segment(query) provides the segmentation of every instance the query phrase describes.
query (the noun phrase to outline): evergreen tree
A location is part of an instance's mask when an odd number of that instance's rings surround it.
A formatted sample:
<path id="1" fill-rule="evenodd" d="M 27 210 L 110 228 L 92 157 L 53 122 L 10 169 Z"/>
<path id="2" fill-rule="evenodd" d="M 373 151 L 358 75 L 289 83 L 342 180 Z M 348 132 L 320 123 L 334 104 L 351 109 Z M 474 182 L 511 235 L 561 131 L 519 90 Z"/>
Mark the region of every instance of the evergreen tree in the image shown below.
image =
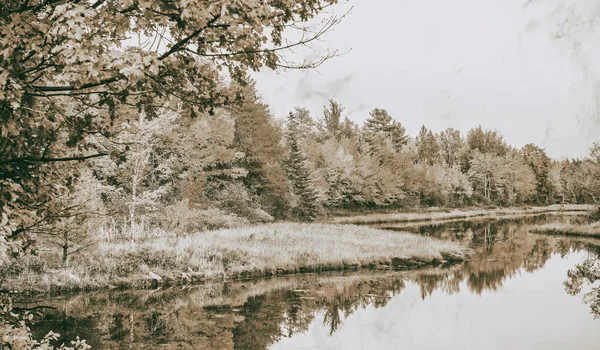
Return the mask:
<path id="1" fill-rule="evenodd" d="M 482 153 L 490 153 L 496 155 L 503 156 L 509 151 L 510 147 L 506 143 L 502 135 L 496 130 L 484 130 L 480 125 L 476 128 L 473 128 L 467 133 L 466 140 L 469 149 L 473 151 L 477 150 Z"/>
<path id="2" fill-rule="evenodd" d="M 394 149 L 396 152 L 400 152 L 402 150 L 403 146 L 407 144 L 408 140 L 408 136 L 406 134 L 406 129 L 398 121 L 393 121 L 390 129 L 390 133 Z"/>
<path id="3" fill-rule="evenodd" d="M 316 218 L 318 211 L 317 194 L 312 185 L 308 166 L 307 165 L 307 159 L 300 148 L 299 125 L 298 115 L 290 112 L 288 117 L 287 144 L 289 149 L 289 153 L 287 161 L 287 166 L 288 178 L 292 185 L 293 193 L 298 197 L 298 202 L 296 206 L 293 210 L 293 215 L 303 221 L 312 221 Z"/>
<path id="4" fill-rule="evenodd" d="M 248 174 L 242 179 L 244 184 L 254 199 L 260 204 L 261 208 L 277 218 L 285 218 L 288 214 L 288 202 L 286 192 L 286 172 L 280 167 L 285 155 L 285 151 L 281 144 L 282 133 L 280 129 L 273 124 L 273 120 L 266 104 L 262 103 L 256 95 L 255 86 L 251 85 L 248 89 L 248 99 L 242 106 L 229 108 L 235 119 L 234 145 L 237 150 L 243 152 L 245 156 L 237 160 L 237 165 L 247 170 Z"/>
<path id="5" fill-rule="evenodd" d="M 367 119 L 364 125 L 365 139 L 370 148 L 370 154 L 378 158 L 381 164 L 385 163 L 392 155 L 389 153 L 400 152 L 403 146 L 407 143 L 408 139 L 405 128 L 391 117 L 385 109 L 377 108 L 370 112 L 370 118 Z"/>
<path id="6" fill-rule="evenodd" d="M 548 204 L 551 199 L 553 192 L 549 178 L 549 174 L 551 163 L 551 161 L 543 149 L 533 144 L 529 143 L 522 148 L 521 152 L 526 162 L 531 168 L 535 174 L 537 186 L 535 202 L 542 204 Z"/>
<path id="7" fill-rule="evenodd" d="M 340 125 L 340 136 L 348 139 L 352 139 L 358 135 L 359 131 L 359 129 L 357 125 L 346 117 L 345 117 L 343 122 Z"/>
<path id="8" fill-rule="evenodd" d="M 329 105 L 324 107 L 323 114 L 323 118 L 321 122 L 324 127 L 326 132 L 330 135 L 334 137 L 339 141 L 341 138 L 341 130 L 342 124 L 341 115 L 344 109 L 339 103 L 332 99 L 329 99 Z"/>
<path id="9" fill-rule="evenodd" d="M 312 118 L 308 109 L 301 107 L 296 107 L 294 113 L 295 125 L 296 135 L 301 144 L 306 143 L 310 141 L 314 141 L 317 124 L 313 118 Z"/>
<path id="10" fill-rule="evenodd" d="M 436 164 L 439 158 L 440 148 L 437 141 L 435 136 L 431 130 L 429 130 L 424 126 L 422 126 L 417 137 L 417 142 L 418 158 L 420 162 L 430 165 Z"/>
<path id="11" fill-rule="evenodd" d="M 388 133 L 391 131 L 391 127 L 393 119 L 388 113 L 385 109 L 376 108 L 370 112 L 370 117 L 365 122 L 364 127 L 366 131 L 373 133 Z"/>

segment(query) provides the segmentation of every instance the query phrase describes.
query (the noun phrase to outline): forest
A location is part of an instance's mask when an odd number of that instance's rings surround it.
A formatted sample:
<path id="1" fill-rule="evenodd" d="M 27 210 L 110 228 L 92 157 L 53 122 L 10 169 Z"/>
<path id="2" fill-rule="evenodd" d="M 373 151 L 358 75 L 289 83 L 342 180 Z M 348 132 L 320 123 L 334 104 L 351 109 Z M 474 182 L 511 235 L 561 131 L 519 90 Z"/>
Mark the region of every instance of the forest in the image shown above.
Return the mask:
<path id="1" fill-rule="evenodd" d="M 329 100 L 321 114 L 313 117 L 307 109 L 296 107 L 286 118 L 273 116 L 250 86 L 247 94 L 253 97 L 238 106 L 216 109 L 213 115 L 201 114 L 191 119 L 182 116 L 182 111 L 164 108 L 158 110 L 151 116 L 143 110 L 130 122 L 123 124 L 114 142 L 126 147 L 118 156 L 99 157 L 75 164 L 61 165 L 59 169 L 76 166 L 75 175 L 69 181 L 68 190 L 53 199 L 51 216 L 57 218 L 30 229 L 37 234 L 47 237 L 58 246 L 73 249 L 91 236 L 100 235 L 130 237 L 164 231 L 181 235 L 202 231 L 283 220 L 314 221 L 328 216 L 366 212 L 411 210 L 430 207 L 453 208 L 481 206 L 549 205 L 559 203 L 595 203 L 600 190 L 597 179 L 600 175 L 600 146 L 594 145 L 588 158 L 557 161 L 550 159 L 540 147 L 530 143 L 518 149 L 506 143 L 499 132 L 478 127 L 464 133 L 450 128 L 437 133 L 423 126 L 415 137 L 407 135 L 403 126 L 384 109 L 373 109 L 364 124 L 359 126 L 344 116 L 344 108 L 340 102 Z"/>
<path id="2" fill-rule="evenodd" d="M 549 158 L 542 148 L 530 143 L 519 149 L 506 143 L 498 131 L 475 127 L 464 133 L 450 128 L 437 133 L 423 126 L 416 136 L 407 135 L 404 126 L 384 109 L 373 109 L 362 126 L 347 119 L 341 103 L 330 99 L 320 115 L 314 116 L 305 108 L 297 107 L 285 118 L 273 116 L 250 84 L 245 90 L 250 99 L 239 105 L 215 109 L 213 115 L 206 113 L 187 119 L 182 111 L 172 108 L 159 108 L 151 115 L 142 109 L 130 122 L 124 123 L 112 142 L 124 146 L 122 153 L 58 166 L 58 173 L 70 166 L 71 176 L 64 192 L 52 199 L 45 209 L 50 219 L 32 225 L 27 231 L 46 249 L 59 252 L 64 266 L 68 266 L 69 257 L 91 248 L 97 240 L 136 242 L 150 237 L 183 236 L 204 231 L 280 221 L 322 221 L 331 216 L 375 212 L 411 211 L 428 208 L 503 207 L 536 205 L 596 203 L 596 196 L 600 195 L 600 145 L 594 145 L 588 158 L 556 161 Z"/>

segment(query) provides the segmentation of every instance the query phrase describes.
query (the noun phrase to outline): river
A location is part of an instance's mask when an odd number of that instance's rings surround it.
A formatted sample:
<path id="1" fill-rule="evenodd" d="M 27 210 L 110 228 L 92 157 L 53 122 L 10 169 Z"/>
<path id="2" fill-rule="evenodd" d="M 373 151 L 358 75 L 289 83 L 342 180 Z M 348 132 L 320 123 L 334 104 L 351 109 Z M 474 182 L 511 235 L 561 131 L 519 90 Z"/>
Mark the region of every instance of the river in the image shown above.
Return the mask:
<path id="1" fill-rule="evenodd" d="M 366 271 L 299 275 L 257 280 L 218 282 L 155 290 L 98 292 L 64 296 L 40 295 L 21 304 L 27 306 L 44 304 L 55 309 L 42 309 L 42 316 L 35 319 L 32 331 L 38 337 L 52 330 L 61 334 L 61 339 L 73 339 L 78 334 L 96 349 L 444 349 L 599 349 L 600 342 L 600 287 L 593 277 L 600 274 L 600 240 L 571 239 L 531 234 L 527 229 L 548 222 L 579 222 L 586 219 L 580 216 L 547 214 L 520 218 L 461 220 L 442 223 L 379 224 L 374 226 L 387 229 L 407 231 L 462 243 L 473 249 L 472 260 L 460 265 L 409 271 Z"/>

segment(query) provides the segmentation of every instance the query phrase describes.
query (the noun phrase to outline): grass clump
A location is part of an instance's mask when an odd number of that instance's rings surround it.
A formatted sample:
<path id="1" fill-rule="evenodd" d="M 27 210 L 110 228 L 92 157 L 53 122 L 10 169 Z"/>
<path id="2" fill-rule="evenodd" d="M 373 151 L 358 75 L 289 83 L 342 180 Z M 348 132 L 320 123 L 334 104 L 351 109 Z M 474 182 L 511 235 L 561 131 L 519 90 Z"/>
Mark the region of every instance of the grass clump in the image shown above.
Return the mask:
<path id="1" fill-rule="evenodd" d="M 27 290 L 35 289 L 54 290 L 93 289 L 111 287 L 139 287 L 171 282 L 244 277 L 256 277 L 287 273 L 380 267 L 396 266 L 411 268 L 435 264 L 445 261 L 462 261 L 467 255 L 467 249 L 453 243 L 406 233 L 401 233 L 351 225 L 279 223 L 235 229 L 225 229 L 178 237 L 172 235 L 152 238 L 137 243 L 107 241 L 99 242 L 97 247 L 80 256 L 67 268 L 22 271 L 8 282 L 16 289 Z"/>

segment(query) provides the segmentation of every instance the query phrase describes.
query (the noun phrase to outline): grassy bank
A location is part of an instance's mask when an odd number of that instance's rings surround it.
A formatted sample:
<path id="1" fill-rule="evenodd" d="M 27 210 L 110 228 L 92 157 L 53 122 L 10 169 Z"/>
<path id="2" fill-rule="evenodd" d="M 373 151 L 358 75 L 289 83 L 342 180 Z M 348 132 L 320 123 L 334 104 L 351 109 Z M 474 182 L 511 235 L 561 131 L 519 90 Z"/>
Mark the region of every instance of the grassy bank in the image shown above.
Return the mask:
<path id="1" fill-rule="evenodd" d="M 160 284 L 234 278 L 255 277 L 292 273 L 365 268 L 389 268 L 393 267 L 409 269 L 427 265 L 432 265 L 465 260 L 467 249 L 453 243 L 420 236 L 349 225 L 280 223 L 245 228 L 205 232 L 183 237 L 159 237 L 139 242 L 132 246 L 129 242 L 100 242 L 98 246 L 74 258 L 69 268 L 52 268 L 41 263 L 46 260 L 32 258 L 25 262 L 19 273 L 11 277 L 7 284 L 13 289 L 22 290 L 65 290 L 155 286 Z"/>
<path id="2" fill-rule="evenodd" d="M 582 205 L 568 204 L 566 205 L 554 205 L 543 207 L 506 208 L 486 209 L 462 210 L 433 211 L 421 212 L 395 213 L 384 213 L 363 215 L 336 217 L 330 218 L 327 222 L 335 224 L 368 224 L 392 222 L 434 221 L 438 221 L 456 219 L 465 219 L 477 217 L 515 216 L 537 214 L 543 214 L 543 213 L 567 211 L 571 212 L 576 211 L 592 211 L 595 207 L 591 205 Z"/>
<path id="3" fill-rule="evenodd" d="M 600 238 L 600 222 L 590 224 L 582 225 L 565 224 L 557 223 L 548 224 L 537 227 L 530 230 L 530 232 L 541 234 L 575 236 L 581 237 Z"/>

